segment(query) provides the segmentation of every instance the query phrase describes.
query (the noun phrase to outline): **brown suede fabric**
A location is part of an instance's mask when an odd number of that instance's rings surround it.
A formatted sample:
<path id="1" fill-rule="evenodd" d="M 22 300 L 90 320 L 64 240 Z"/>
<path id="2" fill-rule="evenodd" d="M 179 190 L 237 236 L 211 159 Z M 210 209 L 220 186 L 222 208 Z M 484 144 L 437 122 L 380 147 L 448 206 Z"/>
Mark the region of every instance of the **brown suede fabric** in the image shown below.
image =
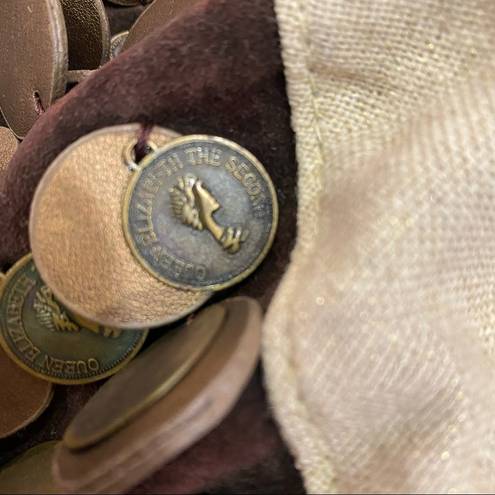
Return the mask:
<path id="1" fill-rule="evenodd" d="M 272 251 L 256 273 L 238 287 L 217 295 L 217 299 L 236 294 L 249 295 L 256 298 L 266 307 L 288 262 L 295 235 L 296 219 L 296 169 L 293 140 L 275 17 L 271 0 L 203 0 L 201 3 L 120 56 L 79 85 L 42 115 L 19 148 L 0 187 L 0 222 L 4 239 L 0 246 L 0 264 L 5 268 L 29 250 L 28 227 L 29 208 L 37 183 L 53 159 L 68 145 L 87 133 L 106 126 L 134 122 L 151 123 L 168 127 L 184 134 L 209 133 L 232 139 L 254 153 L 267 168 L 277 189 L 280 206 L 280 225 Z M 269 414 L 259 372 L 235 409 L 222 425 L 138 489 L 134 493 L 156 493 L 214 491 L 254 493 L 293 493 L 302 491 L 301 482 Z M 42 440 L 59 438 L 68 422 L 94 391 L 96 384 L 84 387 L 58 388 L 52 407 L 35 424 L 12 439 L 0 443 L 0 463 Z M 126 9 L 112 8 L 110 16 L 114 32 L 128 27 L 129 18 L 124 15 Z M 130 17 L 140 9 L 128 9 Z"/>

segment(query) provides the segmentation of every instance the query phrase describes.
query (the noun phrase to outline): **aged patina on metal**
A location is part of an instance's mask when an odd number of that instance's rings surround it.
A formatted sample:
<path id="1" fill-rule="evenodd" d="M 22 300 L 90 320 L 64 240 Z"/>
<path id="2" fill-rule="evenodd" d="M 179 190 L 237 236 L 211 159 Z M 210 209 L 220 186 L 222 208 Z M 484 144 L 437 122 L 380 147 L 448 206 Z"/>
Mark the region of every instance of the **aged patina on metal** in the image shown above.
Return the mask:
<path id="1" fill-rule="evenodd" d="M 131 180 L 124 204 L 124 230 L 131 250 L 144 267 L 162 281 L 183 288 L 218 290 L 234 285 L 252 273 L 265 257 L 273 241 L 278 221 L 278 206 L 275 190 L 269 176 L 259 161 L 250 153 L 235 143 L 219 137 L 195 135 L 177 139 L 145 158 Z"/>
<path id="2" fill-rule="evenodd" d="M 111 38 L 110 49 L 110 58 L 113 59 L 119 55 L 128 36 L 129 32 L 130 31 L 124 31 L 115 35 Z"/>
<path id="3" fill-rule="evenodd" d="M 7 274 L 6 279 L 1 288 L 0 305 L 0 343 L 9 356 L 20 366 L 31 374 L 52 382 L 70 385 L 89 383 L 114 374 L 132 359 L 142 346 L 147 336 L 148 331 L 116 330 L 93 324 L 69 312 L 54 297 L 51 291 L 41 279 L 36 269 L 31 255 L 27 255 L 12 267 Z"/>

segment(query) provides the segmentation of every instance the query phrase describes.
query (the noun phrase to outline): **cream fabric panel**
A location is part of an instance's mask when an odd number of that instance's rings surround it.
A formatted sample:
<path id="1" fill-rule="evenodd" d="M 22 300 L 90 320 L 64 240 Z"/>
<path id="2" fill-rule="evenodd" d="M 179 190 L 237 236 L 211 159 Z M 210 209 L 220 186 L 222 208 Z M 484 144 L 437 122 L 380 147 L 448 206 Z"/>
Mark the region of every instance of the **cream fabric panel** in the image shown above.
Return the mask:
<path id="1" fill-rule="evenodd" d="M 265 323 L 264 358 L 267 385 L 277 418 L 311 492 L 489 492 L 495 490 L 495 68 L 495 2 L 491 0 L 276 0 L 300 168 L 298 240 L 291 264 L 274 299 Z"/>

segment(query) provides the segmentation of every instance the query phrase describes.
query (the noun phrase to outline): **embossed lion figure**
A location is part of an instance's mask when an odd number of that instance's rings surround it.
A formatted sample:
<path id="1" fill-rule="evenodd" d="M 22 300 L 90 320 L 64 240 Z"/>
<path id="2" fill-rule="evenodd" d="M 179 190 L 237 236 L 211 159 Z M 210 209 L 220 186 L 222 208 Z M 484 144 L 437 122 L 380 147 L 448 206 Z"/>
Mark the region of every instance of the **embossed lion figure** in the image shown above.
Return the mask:
<path id="1" fill-rule="evenodd" d="M 188 174 L 178 178 L 178 183 L 170 189 L 171 203 L 173 213 L 182 223 L 200 231 L 207 229 L 221 246 L 230 254 L 236 254 L 241 248 L 241 244 L 248 238 L 248 232 L 236 227 L 223 227 L 217 223 L 213 216 L 216 211 L 220 209 L 221 206 L 212 194 L 206 189 L 201 180 L 192 174 Z"/>

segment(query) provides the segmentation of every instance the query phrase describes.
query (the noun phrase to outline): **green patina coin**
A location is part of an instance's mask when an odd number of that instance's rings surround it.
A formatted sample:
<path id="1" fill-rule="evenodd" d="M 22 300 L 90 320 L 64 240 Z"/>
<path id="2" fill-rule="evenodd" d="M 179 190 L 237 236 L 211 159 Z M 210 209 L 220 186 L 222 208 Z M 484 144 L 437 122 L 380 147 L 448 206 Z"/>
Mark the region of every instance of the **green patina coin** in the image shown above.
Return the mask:
<path id="1" fill-rule="evenodd" d="M 30 254 L 11 267 L 1 288 L 0 305 L 0 343 L 9 356 L 20 366 L 31 374 L 52 382 L 71 385 L 93 382 L 112 375 L 128 363 L 137 353 L 146 339 L 148 331 L 120 330 L 107 328 L 87 321 L 64 308 L 54 297 L 50 289 L 43 283 Z"/>
<path id="2" fill-rule="evenodd" d="M 131 250 L 144 267 L 160 280 L 178 287 L 194 289 L 219 290 L 233 285 L 251 274 L 266 256 L 275 236 L 278 219 L 278 207 L 275 189 L 267 172 L 253 155 L 235 143 L 222 138 L 198 135 L 179 138 L 145 158 L 130 183 L 124 203 L 124 230 Z"/>

